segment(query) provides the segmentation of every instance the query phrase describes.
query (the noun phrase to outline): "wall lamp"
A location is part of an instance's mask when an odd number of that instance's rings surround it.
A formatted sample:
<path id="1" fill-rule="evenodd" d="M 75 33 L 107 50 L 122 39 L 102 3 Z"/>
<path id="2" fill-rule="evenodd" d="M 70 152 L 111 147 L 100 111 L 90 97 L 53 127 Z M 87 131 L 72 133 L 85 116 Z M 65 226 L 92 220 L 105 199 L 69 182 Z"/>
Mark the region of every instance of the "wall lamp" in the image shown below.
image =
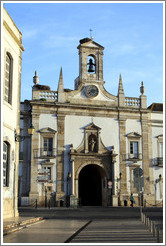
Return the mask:
<path id="1" fill-rule="evenodd" d="M 16 142 L 20 142 L 25 140 L 25 138 L 32 136 L 34 133 L 35 129 L 33 125 L 31 125 L 29 129 L 28 127 L 28 134 L 30 135 L 26 136 L 19 135 L 16 133 L 16 129 L 15 132 L 15 140 Z"/>
<path id="2" fill-rule="evenodd" d="M 162 175 L 160 174 L 158 179 L 155 180 L 155 183 L 157 183 L 161 181 L 162 177 Z"/>
<path id="3" fill-rule="evenodd" d="M 122 177 L 122 173 L 120 171 L 119 176 L 119 178 L 117 178 L 117 181 L 120 181 Z"/>

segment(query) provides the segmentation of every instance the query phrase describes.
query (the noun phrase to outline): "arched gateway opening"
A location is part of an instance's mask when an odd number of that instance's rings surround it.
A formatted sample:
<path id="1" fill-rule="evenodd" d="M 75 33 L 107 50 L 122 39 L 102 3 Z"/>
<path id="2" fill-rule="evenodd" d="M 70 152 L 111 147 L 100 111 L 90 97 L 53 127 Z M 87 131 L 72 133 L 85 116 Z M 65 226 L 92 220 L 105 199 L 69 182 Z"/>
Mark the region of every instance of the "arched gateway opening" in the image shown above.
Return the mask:
<path id="1" fill-rule="evenodd" d="M 79 178 L 79 197 L 81 201 L 81 205 L 86 206 L 101 206 L 102 204 L 102 192 L 103 186 L 102 181 L 104 177 L 104 171 L 100 166 L 96 165 L 87 165 L 80 171 Z"/>

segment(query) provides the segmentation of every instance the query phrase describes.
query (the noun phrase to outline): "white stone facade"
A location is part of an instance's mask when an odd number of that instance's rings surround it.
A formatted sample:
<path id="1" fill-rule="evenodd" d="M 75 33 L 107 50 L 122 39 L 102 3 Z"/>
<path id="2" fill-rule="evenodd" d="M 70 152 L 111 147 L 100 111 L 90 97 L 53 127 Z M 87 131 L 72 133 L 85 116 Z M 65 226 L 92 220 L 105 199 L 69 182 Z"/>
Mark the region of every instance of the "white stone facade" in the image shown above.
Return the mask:
<path id="1" fill-rule="evenodd" d="M 19 153 L 19 143 L 15 142 L 15 131 L 19 134 L 20 124 L 20 98 L 21 76 L 22 56 L 22 52 L 24 49 L 22 45 L 22 35 L 13 21 L 5 9 L 3 7 L 3 37 L 2 42 L 3 50 L 2 48 L 3 55 L 2 53 L 3 60 L 2 64 L 3 78 L 3 165 L 0 166 L 3 168 L 3 218 L 18 216 L 18 175 Z"/>
<path id="2" fill-rule="evenodd" d="M 73 204 L 73 199 L 80 200 L 82 205 L 122 206 L 129 205 L 129 197 L 133 192 L 136 202 L 137 207 L 140 203 L 148 206 L 155 205 L 162 201 L 162 181 L 156 181 L 156 188 L 154 192 L 154 181 L 161 173 L 160 180 L 163 175 L 161 166 L 155 166 L 152 159 L 159 157 L 155 149 L 158 143 L 163 141 L 161 136 L 163 127 L 161 103 L 154 111 L 154 107 L 147 108 L 146 97 L 144 94 L 144 87 L 142 81 L 141 94 L 138 98 L 133 98 L 125 97 L 121 75 L 119 81 L 118 95 L 114 96 L 104 89 L 103 72 L 103 47 L 90 39 L 86 38 L 81 40 L 78 47 L 79 51 L 79 75 L 75 81 L 75 90 L 64 89 L 62 72 L 61 68 L 58 86 L 58 91 L 51 91 L 49 87 L 38 84 L 37 73 L 35 73 L 32 100 L 21 103 L 25 107 L 21 114 L 25 123 L 25 114 L 35 127 L 35 132 L 31 139 L 31 178 L 29 191 L 29 203 L 35 202 L 36 198 L 41 206 L 47 205 L 48 201 L 54 206 L 68 205 L 70 199 L 70 205 Z M 51 170 L 51 173 L 46 181 L 39 181 L 41 169 Z M 111 180 L 112 188 L 107 185 Z M 140 172 L 140 177 L 138 178 L 136 171 Z M 158 135 L 157 142 L 155 136 Z M 160 157 L 160 164 L 162 160 Z"/>

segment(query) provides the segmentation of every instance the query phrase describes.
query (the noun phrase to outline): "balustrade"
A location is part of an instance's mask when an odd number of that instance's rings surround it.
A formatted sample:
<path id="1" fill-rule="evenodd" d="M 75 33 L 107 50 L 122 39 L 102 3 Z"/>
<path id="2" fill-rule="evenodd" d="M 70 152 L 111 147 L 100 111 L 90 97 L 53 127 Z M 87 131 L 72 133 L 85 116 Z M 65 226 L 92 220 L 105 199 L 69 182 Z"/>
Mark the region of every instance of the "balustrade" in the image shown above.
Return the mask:
<path id="1" fill-rule="evenodd" d="M 57 91 L 44 90 L 40 90 L 42 91 L 39 91 L 39 99 L 45 99 L 47 101 L 53 101 L 57 100 Z"/>
<path id="2" fill-rule="evenodd" d="M 129 97 L 125 97 L 125 106 L 138 107 L 140 107 L 140 99 L 138 98 Z"/>

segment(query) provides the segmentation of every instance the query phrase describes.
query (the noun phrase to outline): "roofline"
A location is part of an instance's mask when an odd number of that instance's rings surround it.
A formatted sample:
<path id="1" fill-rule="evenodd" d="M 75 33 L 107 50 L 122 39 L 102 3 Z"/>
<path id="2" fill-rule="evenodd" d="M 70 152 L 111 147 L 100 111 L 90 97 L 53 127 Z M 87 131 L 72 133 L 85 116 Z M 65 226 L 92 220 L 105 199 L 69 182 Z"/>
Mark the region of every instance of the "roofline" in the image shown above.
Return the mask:
<path id="1" fill-rule="evenodd" d="M 21 35 L 22 35 L 21 31 L 20 31 L 15 23 L 7 11 L 3 5 L 3 8 L 11 20 L 18 31 Z"/>
<path id="2" fill-rule="evenodd" d="M 154 107 L 155 107 L 155 105 L 163 105 L 163 103 L 152 103 L 151 105 L 148 106 L 148 109 L 150 109 L 152 112 Z M 161 112 L 161 110 L 155 110 Z M 162 110 L 162 111 L 164 111 Z"/>
<path id="3" fill-rule="evenodd" d="M 79 49 L 80 47 L 84 47 L 84 44 L 87 43 L 91 42 L 98 46 L 104 50 L 104 47 L 91 39 L 89 39 L 89 41 L 82 43 L 79 44 L 77 48 Z"/>

